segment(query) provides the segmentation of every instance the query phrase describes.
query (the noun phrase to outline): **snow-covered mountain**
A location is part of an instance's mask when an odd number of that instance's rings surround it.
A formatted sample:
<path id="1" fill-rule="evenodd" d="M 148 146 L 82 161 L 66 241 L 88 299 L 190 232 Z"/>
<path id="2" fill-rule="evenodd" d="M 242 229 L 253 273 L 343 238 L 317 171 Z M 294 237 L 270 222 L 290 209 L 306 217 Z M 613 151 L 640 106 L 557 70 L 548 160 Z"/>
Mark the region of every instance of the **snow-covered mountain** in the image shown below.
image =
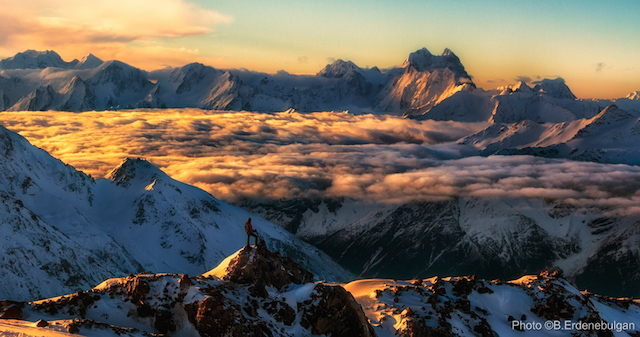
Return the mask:
<path id="1" fill-rule="evenodd" d="M 259 73 L 242 69 L 219 69 L 195 63 L 179 67 L 146 72 L 117 61 L 104 62 L 91 54 L 78 61 L 65 62 L 53 51 L 39 52 L 30 50 L 0 62 L 0 109 L 5 110 L 49 110 L 82 111 L 97 109 L 188 107 L 218 110 L 283 111 L 291 109 L 302 111 L 330 111 L 334 110 L 367 111 L 397 114 L 420 119 L 449 120 L 466 122 L 487 121 L 498 123 L 511 123 L 527 120 L 539 122 L 560 122 L 592 117 L 609 104 L 615 103 L 628 110 L 640 111 L 640 104 L 633 94 L 617 100 L 578 100 L 561 78 L 539 80 L 530 86 L 523 82 L 487 91 L 477 88 L 458 57 L 448 48 L 440 55 L 434 55 L 424 48 L 409 55 L 401 67 L 388 69 L 382 72 L 378 68 L 364 69 L 350 61 L 338 60 L 319 71 L 315 76 Z M 75 86 L 79 79 L 84 85 L 69 103 L 69 87 Z"/>
<path id="2" fill-rule="evenodd" d="M 324 254 L 300 240 L 280 227 L 245 211 L 220 201 L 200 189 L 175 181 L 151 164 L 141 159 L 128 159 L 111 172 L 107 178 L 95 180 L 56 159 L 30 144 L 22 137 L 0 126 L 0 234 L 2 263 L 0 269 L 4 281 L 0 286 L 0 297 L 14 299 L 34 299 L 92 287 L 103 279 L 143 271 L 199 274 L 209 269 L 245 244 L 244 223 L 248 217 L 254 217 L 254 225 L 270 248 L 292 257 L 319 277 L 331 280 L 349 280 L 350 275 Z"/>
<path id="3" fill-rule="evenodd" d="M 447 48 L 441 56 L 432 55 L 425 47 L 411 54 L 403 65 L 401 74 L 394 76 L 389 76 L 385 85 L 378 95 L 379 102 L 377 108 L 381 111 L 400 111 L 407 116 L 417 116 L 425 114 L 432 108 L 455 93 L 461 91 L 469 91 L 475 88 L 470 76 L 466 72 L 458 57 Z M 398 69 L 392 72 L 399 73 Z"/>
<path id="4" fill-rule="evenodd" d="M 591 118 L 612 102 L 604 100 L 578 100 L 561 78 L 555 79 L 545 79 L 532 83 L 536 85 L 532 87 L 522 82 L 488 91 L 480 89 L 455 92 L 421 115 L 418 119 L 450 120 L 464 122 L 474 122 L 487 121 L 493 123 L 514 123 L 529 120 L 542 123 L 552 123 L 577 120 L 583 118 Z M 632 103 L 629 106 L 640 110 L 640 105 Z"/>
<path id="5" fill-rule="evenodd" d="M 74 60 L 70 62 L 65 62 L 55 51 L 43 51 L 27 50 L 27 51 L 19 53 L 12 57 L 6 59 L 0 60 L 0 69 L 42 69 L 50 67 L 57 68 L 72 68 L 79 64 L 79 60 Z"/>
<path id="6" fill-rule="evenodd" d="M 368 111 L 397 114 L 420 119 L 447 120 L 466 122 L 486 121 L 498 123 L 511 123 L 529 120 L 540 122 L 559 122 L 593 117 L 606 106 L 615 103 L 625 110 L 640 111 L 640 102 L 634 94 L 615 100 L 578 100 L 561 78 L 533 81 L 530 86 L 523 82 L 487 91 L 477 88 L 458 57 L 448 48 L 440 55 L 434 55 L 424 48 L 409 55 L 402 66 L 381 71 L 376 67 L 364 69 L 350 61 L 338 60 L 326 66 L 315 75 L 268 74 L 239 69 L 219 69 L 195 63 L 179 67 L 146 72 L 117 61 L 104 62 L 91 54 L 78 61 L 65 62 L 53 51 L 39 52 L 30 50 L 0 62 L 0 110 L 49 110 L 82 111 L 97 109 L 188 107 L 218 110 L 281 111 L 292 109 L 303 111 Z M 69 88 L 75 86 L 79 79 L 83 85 L 69 102 Z"/>
<path id="7" fill-rule="evenodd" d="M 640 255 L 638 217 L 606 217 L 603 210 L 580 211 L 574 206 L 540 198 L 496 198 L 460 197 L 449 201 L 433 202 L 414 202 L 403 204 L 375 204 L 351 200 L 327 200 L 305 203 L 297 199 L 289 205 L 283 200 L 276 202 L 277 206 L 270 207 L 267 202 L 244 206 L 286 227 L 297 235 L 324 250 L 339 263 L 362 277 L 377 277 L 407 279 L 445 275 L 459 275 L 476 274 L 480 277 L 508 279 L 554 267 L 561 268 L 567 277 L 576 281 L 578 286 L 603 294 L 623 296 L 640 296 L 640 291 L 637 285 L 640 280 Z M 300 216 L 294 218 L 288 210 L 296 210 Z"/>
<path id="8" fill-rule="evenodd" d="M 637 146 L 640 141 L 640 128 L 639 113 L 626 111 L 615 105 L 610 105 L 591 118 L 586 118 L 556 123 L 537 123 L 527 120 L 511 124 L 501 123 L 496 123 L 477 133 L 459 140 L 460 144 L 472 145 L 478 148 L 482 155 L 500 154 L 505 155 L 531 155 L 554 158 L 565 158 L 575 160 L 608 163 L 640 164 L 640 151 Z"/>

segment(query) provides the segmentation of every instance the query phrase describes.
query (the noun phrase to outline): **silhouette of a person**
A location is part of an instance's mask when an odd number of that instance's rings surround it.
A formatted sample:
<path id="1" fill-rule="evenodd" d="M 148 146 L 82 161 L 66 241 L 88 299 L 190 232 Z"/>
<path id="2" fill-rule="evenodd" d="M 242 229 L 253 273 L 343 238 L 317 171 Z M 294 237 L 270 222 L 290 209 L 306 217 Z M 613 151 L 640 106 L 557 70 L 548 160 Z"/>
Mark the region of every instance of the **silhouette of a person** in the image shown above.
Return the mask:
<path id="1" fill-rule="evenodd" d="M 258 241 L 259 239 L 257 235 L 257 231 L 255 229 L 254 230 L 251 222 L 251 218 L 248 218 L 248 219 L 245 224 L 245 231 L 247 234 L 247 242 L 246 246 L 250 246 L 250 238 L 252 235 L 255 239 L 255 243 L 257 247 L 258 244 Z"/>

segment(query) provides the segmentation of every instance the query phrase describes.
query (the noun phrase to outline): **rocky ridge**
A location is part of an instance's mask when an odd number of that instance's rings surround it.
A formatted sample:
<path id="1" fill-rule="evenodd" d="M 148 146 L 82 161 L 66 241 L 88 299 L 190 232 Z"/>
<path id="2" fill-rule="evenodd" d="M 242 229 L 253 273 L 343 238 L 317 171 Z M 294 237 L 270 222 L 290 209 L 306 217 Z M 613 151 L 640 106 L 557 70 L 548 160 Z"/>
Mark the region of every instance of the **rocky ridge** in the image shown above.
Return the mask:
<path id="1" fill-rule="evenodd" d="M 96 331 L 102 331 L 111 335 L 183 335 L 207 337 L 230 336 L 376 336 L 361 308 L 351 295 L 340 286 L 313 282 L 313 275 L 289 259 L 268 250 L 263 243 L 255 247 L 245 247 L 232 256 L 218 276 L 204 274 L 193 277 L 183 274 L 139 274 L 117 279 L 110 279 L 90 290 L 55 298 L 32 302 L 3 302 L 0 318 L 23 319 L 33 322 L 44 321 L 48 324 L 41 329 L 65 330 L 71 333 L 89 334 Z"/>

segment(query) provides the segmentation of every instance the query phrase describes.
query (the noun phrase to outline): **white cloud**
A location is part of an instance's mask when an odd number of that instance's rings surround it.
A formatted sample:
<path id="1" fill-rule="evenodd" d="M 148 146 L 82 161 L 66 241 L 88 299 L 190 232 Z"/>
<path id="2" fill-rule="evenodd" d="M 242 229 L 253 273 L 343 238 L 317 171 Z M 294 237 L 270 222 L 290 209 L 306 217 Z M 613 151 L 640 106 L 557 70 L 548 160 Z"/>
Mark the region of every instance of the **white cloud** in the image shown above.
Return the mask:
<path id="1" fill-rule="evenodd" d="M 469 196 L 495 198 L 512 198 L 527 197 L 560 200 L 583 207 L 604 207 L 618 214 L 640 211 L 640 167 L 542 158 L 526 156 L 461 157 L 469 153 L 469 148 L 453 143 L 456 139 L 482 129 L 486 124 L 467 124 L 451 122 L 418 121 L 388 116 L 363 115 L 357 116 L 346 113 L 285 113 L 267 114 L 244 112 L 212 112 L 193 109 L 173 110 L 119 111 L 74 113 L 56 112 L 3 113 L 2 123 L 9 129 L 20 132 L 36 145 L 93 176 L 102 176 L 126 157 L 144 157 L 157 165 L 174 178 L 201 187 L 219 198 L 231 201 L 247 198 L 345 197 L 394 203 L 418 200 L 441 200 L 457 196 Z"/>

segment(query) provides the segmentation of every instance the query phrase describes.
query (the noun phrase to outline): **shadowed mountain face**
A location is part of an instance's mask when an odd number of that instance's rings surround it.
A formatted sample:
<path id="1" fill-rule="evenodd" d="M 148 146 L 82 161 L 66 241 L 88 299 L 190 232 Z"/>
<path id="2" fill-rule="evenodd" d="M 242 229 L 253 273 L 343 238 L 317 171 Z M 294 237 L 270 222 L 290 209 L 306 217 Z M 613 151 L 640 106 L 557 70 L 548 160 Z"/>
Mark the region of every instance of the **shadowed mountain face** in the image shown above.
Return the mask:
<path id="1" fill-rule="evenodd" d="M 561 202 L 531 198 L 512 199 L 463 197 L 441 202 L 414 202 L 392 205 L 380 204 L 376 207 L 350 200 L 327 200 L 305 204 L 295 199 L 289 208 L 283 199 L 276 203 L 283 212 L 279 213 L 266 202 L 253 209 L 292 229 L 301 237 L 325 251 L 343 266 L 359 276 L 406 279 L 430 277 L 438 275 L 463 275 L 474 274 L 487 279 L 497 278 L 508 279 L 554 267 L 561 268 L 569 279 L 574 280 L 579 288 L 613 296 L 640 296 L 638 266 L 638 216 L 606 217 L 603 210 L 592 209 L 587 212 Z M 294 209 L 302 215 L 298 218 L 288 217 L 284 211 Z"/>

